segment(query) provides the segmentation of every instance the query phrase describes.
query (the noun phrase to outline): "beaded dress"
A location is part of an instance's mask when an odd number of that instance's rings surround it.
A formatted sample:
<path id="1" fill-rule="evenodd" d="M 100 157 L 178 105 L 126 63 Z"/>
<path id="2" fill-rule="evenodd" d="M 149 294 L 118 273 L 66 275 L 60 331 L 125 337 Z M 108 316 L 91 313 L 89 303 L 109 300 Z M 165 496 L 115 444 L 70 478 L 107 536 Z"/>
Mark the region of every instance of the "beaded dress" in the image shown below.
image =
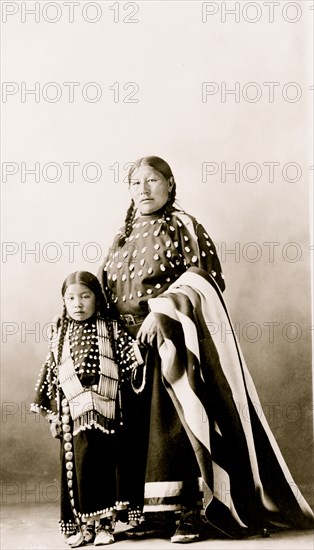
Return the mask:
<path id="1" fill-rule="evenodd" d="M 56 361 L 60 335 L 52 345 L 37 382 L 34 402 L 31 406 L 31 411 L 55 417 L 62 419 L 61 453 L 61 511 L 60 528 L 61 532 L 70 535 L 75 533 L 82 522 L 112 516 L 114 511 L 124 508 L 127 504 L 117 500 L 116 475 L 116 445 L 117 433 L 122 422 L 121 409 L 119 405 L 120 387 L 127 378 L 132 367 L 135 363 L 131 348 L 132 338 L 115 323 L 116 350 L 114 358 L 107 328 L 107 322 L 95 315 L 85 321 L 70 321 L 64 338 L 61 363 L 57 366 Z"/>

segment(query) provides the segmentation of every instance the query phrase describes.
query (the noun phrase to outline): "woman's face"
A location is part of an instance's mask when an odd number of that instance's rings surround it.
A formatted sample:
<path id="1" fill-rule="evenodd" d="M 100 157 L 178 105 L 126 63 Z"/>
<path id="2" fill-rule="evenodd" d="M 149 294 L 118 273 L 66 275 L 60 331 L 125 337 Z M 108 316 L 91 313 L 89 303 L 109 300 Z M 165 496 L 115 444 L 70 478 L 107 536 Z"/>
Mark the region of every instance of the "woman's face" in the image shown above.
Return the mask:
<path id="1" fill-rule="evenodd" d="M 136 207 L 140 212 L 142 214 L 150 214 L 162 208 L 168 200 L 170 191 L 173 185 L 159 172 L 150 166 L 144 165 L 136 169 L 131 176 L 129 187 L 130 193 Z"/>
<path id="2" fill-rule="evenodd" d="M 96 299 L 95 294 L 85 285 L 80 283 L 76 283 L 68 286 L 65 292 L 64 297 L 64 301 L 67 311 L 68 315 L 73 319 L 77 321 L 82 321 L 86 320 L 92 316 L 95 312 L 96 308 Z"/>

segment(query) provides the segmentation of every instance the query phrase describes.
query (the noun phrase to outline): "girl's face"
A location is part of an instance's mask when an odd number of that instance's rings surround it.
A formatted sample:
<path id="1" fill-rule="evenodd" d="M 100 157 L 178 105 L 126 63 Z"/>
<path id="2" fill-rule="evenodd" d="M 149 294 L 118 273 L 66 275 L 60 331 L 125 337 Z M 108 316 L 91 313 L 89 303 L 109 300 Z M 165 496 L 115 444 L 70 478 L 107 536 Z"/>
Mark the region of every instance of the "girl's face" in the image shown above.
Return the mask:
<path id="1" fill-rule="evenodd" d="M 160 172 L 149 166 L 143 165 L 134 171 L 131 177 L 129 188 L 131 196 L 135 204 L 135 207 L 139 210 L 141 214 L 150 214 L 162 208 L 168 200 L 169 194 L 173 184 L 164 177 Z"/>
<path id="2" fill-rule="evenodd" d="M 73 319 L 79 321 L 83 321 L 88 319 L 95 313 L 96 309 L 96 299 L 95 294 L 85 285 L 80 283 L 76 283 L 68 286 L 64 295 L 64 301 L 67 311 L 68 315 Z"/>

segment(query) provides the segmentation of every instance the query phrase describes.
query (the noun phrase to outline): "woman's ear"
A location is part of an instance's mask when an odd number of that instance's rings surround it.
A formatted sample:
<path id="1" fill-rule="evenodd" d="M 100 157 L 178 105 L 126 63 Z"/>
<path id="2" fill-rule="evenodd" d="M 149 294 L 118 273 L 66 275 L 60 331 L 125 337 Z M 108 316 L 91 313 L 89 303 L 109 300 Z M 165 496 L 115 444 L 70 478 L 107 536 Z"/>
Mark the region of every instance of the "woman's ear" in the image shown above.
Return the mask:
<path id="1" fill-rule="evenodd" d="M 174 183 L 174 178 L 172 175 L 169 179 L 169 191 L 171 191 L 173 187 Z"/>

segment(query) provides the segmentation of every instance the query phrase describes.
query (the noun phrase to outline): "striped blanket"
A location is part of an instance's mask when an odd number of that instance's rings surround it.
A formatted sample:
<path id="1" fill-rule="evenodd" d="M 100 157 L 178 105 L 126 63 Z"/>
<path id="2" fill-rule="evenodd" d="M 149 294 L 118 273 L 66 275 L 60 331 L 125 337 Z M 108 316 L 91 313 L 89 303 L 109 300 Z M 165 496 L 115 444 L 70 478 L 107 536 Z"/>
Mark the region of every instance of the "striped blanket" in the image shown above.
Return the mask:
<path id="1" fill-rule="evenodd" d="M 157 342 L 161 363 L 163 382 L 171 398 L 194 450 L 202 475 L 205 516 L 210 523 L 228 536 L 237 537 L 254 532 L 269 523 L 285 527 L 309 528 L 314 526 L 314 516 L 312 510 L 297 488 L 264 415 L 260 401 L 240 348 L 221 293 L 214 279 L 201 269 L 192 267 L 188 270 L 160 296 L 149 300 L 150 309 L 156 314 L 158 327 Z M 222 338 L 218 327 L 224 327 L 230 337 Z"/>

